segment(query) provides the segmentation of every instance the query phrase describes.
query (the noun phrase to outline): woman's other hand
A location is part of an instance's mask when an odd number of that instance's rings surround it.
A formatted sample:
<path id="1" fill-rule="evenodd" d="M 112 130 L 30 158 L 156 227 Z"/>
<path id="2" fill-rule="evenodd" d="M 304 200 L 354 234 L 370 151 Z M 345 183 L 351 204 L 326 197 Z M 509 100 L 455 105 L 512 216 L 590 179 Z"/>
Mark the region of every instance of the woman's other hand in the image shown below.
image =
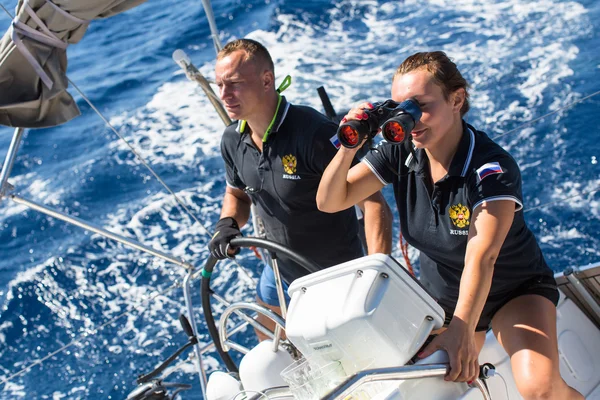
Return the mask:
<path id="1" fill-rule="evenodd" d="M 470 382 L 478 378 L 479 370 L 478 356 L 481 347 L 476 339 L 476 333 L 467 327 L 464 321 L 457 318 L 453 318 L 448 328 L 441 333 L 436 337 L 432 341 L 424 350 L 417 355 L 421 359 L 427 357 L 436 351 L 442 349 L 446 351 L 449 358 L 450 370 L 444 379 L 448 381 Z M 483 332 L 478 336 L 483 336 L 482 345 L 485 338 Z"/>

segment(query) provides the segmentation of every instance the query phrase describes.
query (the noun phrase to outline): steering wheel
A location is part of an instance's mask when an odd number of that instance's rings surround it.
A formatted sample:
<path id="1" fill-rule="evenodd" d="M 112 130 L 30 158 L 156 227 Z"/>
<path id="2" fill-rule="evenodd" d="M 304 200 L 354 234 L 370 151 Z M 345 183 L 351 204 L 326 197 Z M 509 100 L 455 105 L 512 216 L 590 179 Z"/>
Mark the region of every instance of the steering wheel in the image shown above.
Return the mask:
<path id="1" fill-rule="evenodd" d="M 204 316 L 210 336 L 221 359 L 229 371 L 237 373 L 238 369 L 228 352 L 223 348 L 219 334 L 212 311 L 210 298 L 212 293 L 210 286 L 211 277 L 214 267 L 218 260 L 211 255 L 207 260 L 202 271 L 202 280 L 201 289 L 202 305 Z M 256 247 L 264 249 L 274 253 L 284 255 L 302 267 L 308 274 L 318 271 L 322 269 L 319 265 L 282 245 L 265 239 L 252 237 L 240 237 L 232 239 L 230 243 L 232 247 Z M 253 311 L 257 311 L 270 318 L 278 325 L 282 322 L 266 310 L 268 312 L 263 312 L 262 307 L 255 305 L 255 307 L 246 307 Z"/>

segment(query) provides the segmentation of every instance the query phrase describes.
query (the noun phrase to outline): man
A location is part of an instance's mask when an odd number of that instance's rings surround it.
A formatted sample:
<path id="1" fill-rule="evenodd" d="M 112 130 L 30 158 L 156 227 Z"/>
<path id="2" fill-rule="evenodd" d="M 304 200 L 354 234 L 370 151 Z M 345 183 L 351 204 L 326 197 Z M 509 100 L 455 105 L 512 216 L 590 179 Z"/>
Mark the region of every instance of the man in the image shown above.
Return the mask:
<path id="1" fill-rule="evenodd" d="M 353 208 L 331 214 L 320 212 L 316 205 L 316 193 L 322 173 L 337 151 L 335 144 L 337 126 L 317 111 L 308 107 L 291 105 L 276 91 L 273 60 L 263 45 L 249 38 L 229 42 L 218 54 L 215 70 L 219 94 L 230 117 L 239 122 L 226 128 L 221 143 L 222 156 L 225 162 L 227 187 L 223 201 L 221 217 L 215 228 L 215 233 L 209 245 L 212 254 L 219 259 L 234 255 L 236 250 L 229 248 L 229 240 L 241 235 L 239 228 L 247 222 L 252 204 L 256 206 L 257 212 L 265 227 L 267 239 L 280 243 L 311 259 L 321 266 L 326 267 L 363 256 L 362 246 L 359 238 L 356 214 Z M 392 213 L 380 192 L 363 202 L 368 253 L 391 253 Z M 272 269 L 265 267 L 257 288 L 259 303 L 281 314 Z M 279 255 L 278 260 L 282 277 L 286 283 L 307 274 L 299 265 Z M 268 327 L 272 327 L 263 316 L 259 321 Z"/>

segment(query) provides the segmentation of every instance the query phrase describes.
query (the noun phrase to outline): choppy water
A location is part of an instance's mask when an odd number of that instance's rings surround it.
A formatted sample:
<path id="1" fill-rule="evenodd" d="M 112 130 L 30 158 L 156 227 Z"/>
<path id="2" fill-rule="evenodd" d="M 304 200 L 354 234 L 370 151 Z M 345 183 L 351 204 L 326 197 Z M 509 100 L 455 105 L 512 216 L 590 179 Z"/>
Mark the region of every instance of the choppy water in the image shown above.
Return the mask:
<path id="1" fill-rule="evenodd" d="M 324 84 L 338 111 L 364 99 L 387 99 L 394 68 L 408 55 L 421 50 L 443 49 L 455 60 L 472 85 L 469 122 L 493 136 L 518 129 L 497 140 L 513 154 L 522 167 L 527 218 L 554 270 L 598 261 L 600 248 L 596 227 L 600 217 L 599 196 L 592 191 L 599 187 L 599 96 L 520 129 L 521 125 L 599 90 L 600 3 L 594 1 L 524 0 L 489 0 L 377 1 L 373 0 L 235 1 L 219 0 L 212 3 L 223 42 L 245 35 L 265 43 L 273 55 L 278 78 L 291 74 L 294 82 L 285 95 L 293 102 L 321 108 L 315 89 Z M 93 335 L 82 336 L 182 278 L 181 269 L 4 200 L 0 201 L 0 377 L 2 381 L 77 338 L 80 342 L 0 386 L 0 398 L 120 398 L 133 389 L 136 376 L 151 369 L 186 341 L 176 319 L 183 307 L 180 288 L 160 295 Z M 207 228 L 215 225 L 225 184 L 218 147 L 222 124 L 199 88 L 187 80 L 170 58 L 173 51 L 182 47 L 209 78 L 213 76 L 214 49 L 200 1 L 152 0 L 117 17 L 92 23 L 84 40 L 69 49 L 69 75 L 180 197 Z M 11 178 L 20 195 L 77 216 L 199 265 L 205 260 L 208 236 L 200 225 L 193 222 L 77 95 L 83 115 L 62 127 L 27 132 Z M 222 266 L 214 281 L 215 289 L 230 299 L 254 298 L 253 285 L 231 266 Z M 171 379 L 192 383 L 195 389 L 183 398 L 199 398 L 200 390 L 190 362 L 172 375 Z M 0 156 L 3 160 L 13 130 L 0 127 Z M 257 262 L 248 252 L 240 260 L 256 274 Z M 0 29 L 5 32 L 10 19 L 0 13 Z M 11 11 L 16 2 L 0 0 Z M 217 360 L 210 357 L 205 361 L 214 369 Z M 201 322 L 202 342 L 209 340 Z M 194 301 L 200 305 L 197 282 Z M 389 189 L 385 196 L 394 205 Z M 242 340 L 253 340 L 249 332 Z"/>

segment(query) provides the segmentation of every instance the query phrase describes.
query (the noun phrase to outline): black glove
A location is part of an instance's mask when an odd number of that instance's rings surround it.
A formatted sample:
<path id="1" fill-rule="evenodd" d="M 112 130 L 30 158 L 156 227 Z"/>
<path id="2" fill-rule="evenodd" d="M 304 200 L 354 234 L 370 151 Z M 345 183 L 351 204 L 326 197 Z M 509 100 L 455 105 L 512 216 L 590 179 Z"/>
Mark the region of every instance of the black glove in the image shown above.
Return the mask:
<path id="1" fill-rule="evenodd" d="M 225 217 L 218 221 L 215 227 L 215 232 L 208 246 L 212 256 L 220 260 L 231 257 L 228 252 L 231 239 L 242 236 L 241 232 L 235 219 L 231 217 Z M 235 250 L 233 254 L 234 255 L 239 253 L 240 248 L 230 250 Z"/>

